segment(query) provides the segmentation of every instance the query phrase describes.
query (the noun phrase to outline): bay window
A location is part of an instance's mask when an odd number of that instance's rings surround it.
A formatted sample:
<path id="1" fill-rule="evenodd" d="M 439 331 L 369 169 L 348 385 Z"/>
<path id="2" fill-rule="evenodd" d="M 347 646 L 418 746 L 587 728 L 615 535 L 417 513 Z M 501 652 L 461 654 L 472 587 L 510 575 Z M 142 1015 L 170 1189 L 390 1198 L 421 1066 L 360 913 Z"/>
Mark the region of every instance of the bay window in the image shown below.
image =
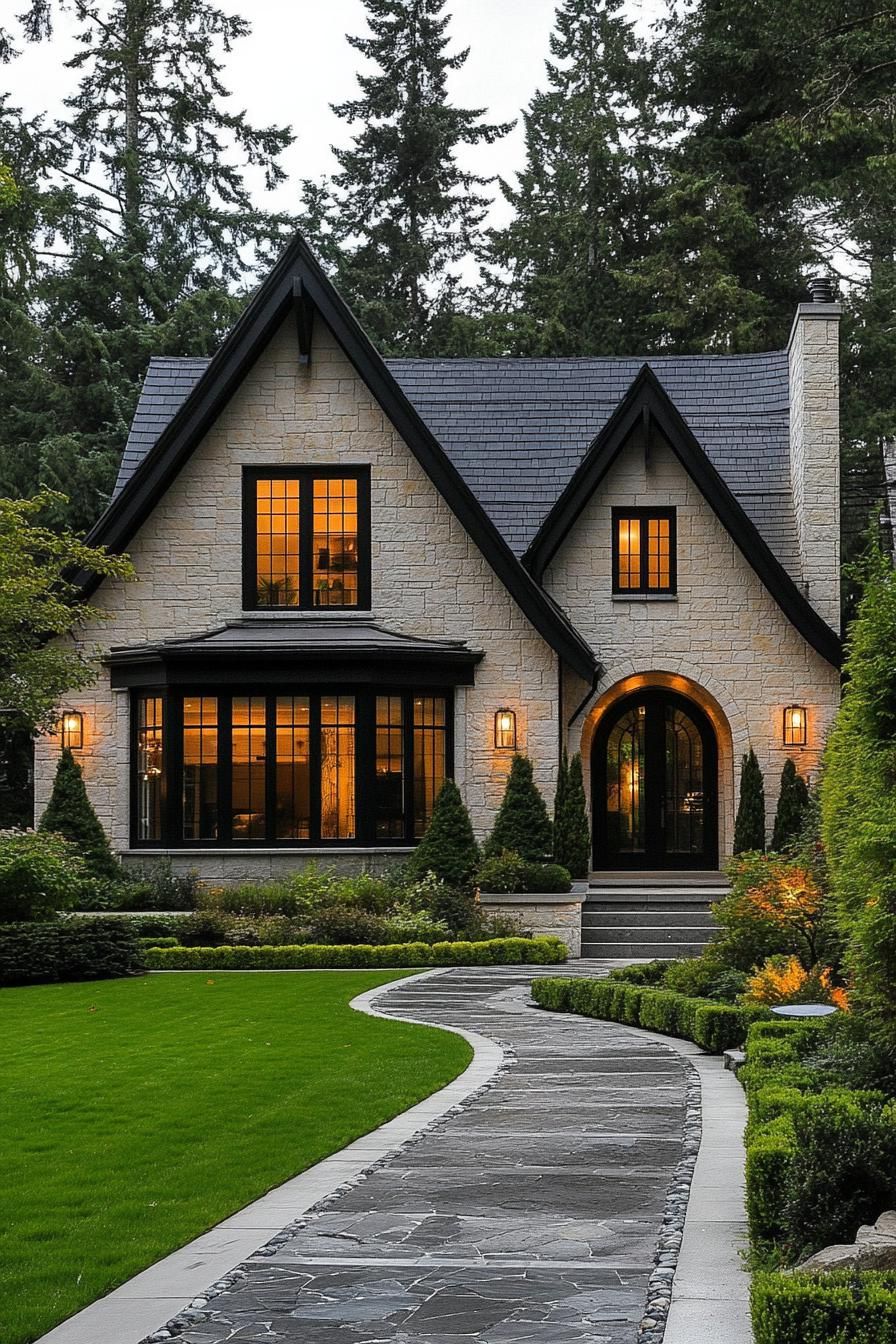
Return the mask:
<path id="1" fill-rule="evenodd" d="M 132 841 L 135 846 L 271 846 L 412 845 L 421 837 L 432 814 L 435 799 L 452 766 L 451 695 L 449 691 L 286 689 L 236 691 L 221 687 L 134 692 Z"/>

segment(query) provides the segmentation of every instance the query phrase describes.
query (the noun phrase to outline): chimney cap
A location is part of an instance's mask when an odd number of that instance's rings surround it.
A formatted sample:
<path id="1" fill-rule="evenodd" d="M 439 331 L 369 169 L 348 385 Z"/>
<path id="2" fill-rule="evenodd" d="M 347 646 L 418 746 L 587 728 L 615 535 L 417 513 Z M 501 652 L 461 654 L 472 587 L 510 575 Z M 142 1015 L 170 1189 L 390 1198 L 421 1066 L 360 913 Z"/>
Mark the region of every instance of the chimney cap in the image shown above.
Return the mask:
<path id="1" fill-rule="evenodd" d="M 820 273 L 808 278 L 808 288 L 812 303 L 819 304 L 835 303 L 837 298 L 836 287 L 833 278 L 826 274 Z"/>

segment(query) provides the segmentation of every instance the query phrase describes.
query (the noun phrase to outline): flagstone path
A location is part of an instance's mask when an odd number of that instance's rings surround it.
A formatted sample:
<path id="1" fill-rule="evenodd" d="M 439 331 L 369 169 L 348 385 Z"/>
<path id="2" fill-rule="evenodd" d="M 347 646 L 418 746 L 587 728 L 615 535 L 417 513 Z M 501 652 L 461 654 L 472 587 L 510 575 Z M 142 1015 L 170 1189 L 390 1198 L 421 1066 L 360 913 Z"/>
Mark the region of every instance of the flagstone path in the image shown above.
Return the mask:
<path id="1" fill-rule="evenodd" d="M 670 1180 L 681 1155 L 688 1065 L 678 1052 L 628 1029 L 580 1018 L 536 1011 L 527 1005 L 533 968 L 462 968 L 443 975 L 401 982 L 376 1001 L 378 1012 L 466 1028 L 496 1040 L 508 1050 L 507 1067 L 487 1090 L 269 1247 L 245 1262 L 234 1285 L 210 1300 L 179 1339 L 186 1344 L 462 1344 L 634 1344 L 642 1317 Z M 578 962 L 578 973 L 597 968 Z"/>

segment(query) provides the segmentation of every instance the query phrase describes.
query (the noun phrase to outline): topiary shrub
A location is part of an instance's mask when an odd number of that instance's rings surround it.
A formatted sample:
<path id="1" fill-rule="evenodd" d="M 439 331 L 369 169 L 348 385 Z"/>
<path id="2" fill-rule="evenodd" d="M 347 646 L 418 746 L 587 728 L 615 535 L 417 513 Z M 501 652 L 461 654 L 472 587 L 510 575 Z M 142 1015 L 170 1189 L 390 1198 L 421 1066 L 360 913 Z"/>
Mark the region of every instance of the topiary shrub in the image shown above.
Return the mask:
<path id="1" fill-rule="evenodd" d="M 799 838 L 809 810 L 809 790 L 806 781 L 797 771 L 794 761 L 788 757 L 782 771 L 780 789 L 773 829 L 772 842 L 772 850 L 782 851 L 793 845 Z"/>
<path id="2" fill-rule="evenodd" d="M 0 834 L 0 921 L 25 921 L 47 919 L 74 908 L 78 901 L 86 872 L 84 862 L 72 844 L 59 834 L 9 831 Z"/>
<path id="3" fill-rule="evenodd" d="M 494 857 L 505 851 L 511 851 L 530 861 L 540 862 L 552 854 L 552 827 L 544 800 L 534 780 L 532 761 L 521 754 L 514 754 L 502 801 L 491 833 L 484 847 L 485 857 Z"/>
<path id="4" fill-rule="evenodd" d="M 160 970 L 359 968 L 519 964 L 542 965 L 560 964 L 566 960 L 567 946 L 558 938 L 546 936 L 531 938 L 508 938 L 474 942 L 413 943 L 373 945 L 327 945 L 311 944 L 287 946 L 152 947 L 144 953 L 147 969 Z"/>
<path id="5" fill-rule="evenodd" d="M 87 795 L 81 768 L 75 761 L 70 748 L 64 748 L 57 766 L 51 797 L 38 828 L 42 832 L 61 834 L 74 845 L 82 858 L 90 875 L 98 877 L 121 877 L 121 869 L 113 854 L 109 840 Z"/>
<path id="6" fill-rule="evenodd" d="M 581 757 L 577 752 L 570 762 L 564 749 L 559 775 L 554 814 L 554 855 L 556 862 L 567 869 L 573 878 L 586 878 L 590 868 L 591 844 L 582 773 Z"/>
<path id="7" fill-rule="evenodd" d="M 519 854 L 504 850 L 501 854 L 487 859 L 481 864 L 477 874 L 477 883 L 482 891 L 497 893 L 545 893 L 550 892 L 563 893 L 571 891 L 572 881 L 569 871 L 558 864 L 531 862 L 523 859 Z"/>
<path id="8" fill-rule="evenodd" d="M 804 1274 L 760 1273 L 754 1277 L 751 1289 L 751 1307 L 755 1344 L 896 1344 L 896 1272 L 863 1271 L 860 1275 L 850 1271 L 836 1271 L 816 1275 Z"/>
<path id="9" fill-rule="evenodd" d="M 430 873 L 451 886 L 460 887 L 471 881 L 480 857 L 470 818 L 456 783 L 450 779 L 446 779 L 438 795 L 428 827 L 407 866 L 408 872 L 414 875 Z"/>
<path id="10" fill-rule="evenodd" d="M 746 851 L 764 851 L 766 846 L 765 799 L 763 777 L 753 747 L 742 759 L 739 802 L 735 825 L 733 850 L 736 855 Z"/>

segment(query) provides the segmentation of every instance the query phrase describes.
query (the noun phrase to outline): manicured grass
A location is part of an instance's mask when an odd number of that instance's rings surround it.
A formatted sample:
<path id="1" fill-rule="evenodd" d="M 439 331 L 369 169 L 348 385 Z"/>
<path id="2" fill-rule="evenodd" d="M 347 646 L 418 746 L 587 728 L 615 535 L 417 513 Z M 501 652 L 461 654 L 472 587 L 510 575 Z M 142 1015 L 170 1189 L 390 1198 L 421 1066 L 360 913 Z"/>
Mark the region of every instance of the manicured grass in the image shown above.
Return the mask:
<path id="1" fill-rule="evenodd" d="M 348 1009 L 350 999 L 365 989 L 402 977 L 392 972 L 337 972 L 157 975 L 138 979 L 0 990 L 0 1340 L 5 1344 L 27 1344 L 67 1316 L 279 1183 L 387 1120 L 457 1076 L 472 1054 L 465 1041 L 447 1032 L 370 1018 Z"/>

